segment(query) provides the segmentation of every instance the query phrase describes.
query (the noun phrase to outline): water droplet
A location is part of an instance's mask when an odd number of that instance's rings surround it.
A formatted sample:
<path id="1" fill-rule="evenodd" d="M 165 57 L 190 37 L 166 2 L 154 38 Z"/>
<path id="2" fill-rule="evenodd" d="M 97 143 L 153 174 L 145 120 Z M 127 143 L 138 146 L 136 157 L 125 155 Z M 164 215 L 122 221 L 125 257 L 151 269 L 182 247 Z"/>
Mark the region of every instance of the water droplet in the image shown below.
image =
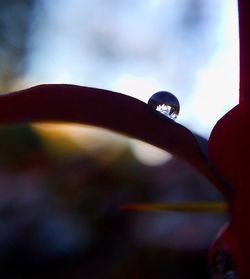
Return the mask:
<path id="1" fill-rule="evenodd" d="M 222 249 L 219 249 L 216 253 L 212 259 L 211 265 L 213 278 L 216 279 L 237 279 L 238 277 L 238 272 L 236 271 L 236 267 L 233 259 L 231 255 L 226 251 Z"/>
<path id="2" fill-rule="evenodd" d="M 156 93 L 151 96 L 148 102 L 148 104 L 153 110 L 158 112 L 168 117 L 173 120 L 175 120 L 177 117 L 179 113 L 180 109 L 180 105 L 178 100 L 172 93 L 165 91 L 161 91 Z"/>

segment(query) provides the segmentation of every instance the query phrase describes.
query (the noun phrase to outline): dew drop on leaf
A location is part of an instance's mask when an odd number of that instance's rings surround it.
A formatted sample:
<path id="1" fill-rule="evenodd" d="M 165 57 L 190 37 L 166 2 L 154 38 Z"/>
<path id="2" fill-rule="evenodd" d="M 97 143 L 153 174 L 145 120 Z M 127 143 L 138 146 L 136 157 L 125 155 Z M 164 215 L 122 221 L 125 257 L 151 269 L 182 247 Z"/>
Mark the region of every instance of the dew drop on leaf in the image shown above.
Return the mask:
<path id="1" fill-rule="evenodd" d="M 148 102 L 149 107 L 155 111 L 158 112 L 171 119 L 174 120 L 176 119 L 179 113 L 180 109 L 180 105 L 178 100 L 176 97 L 176 96 L 169 92 L 165 91 L 159 91 L 151 96 Z"/>

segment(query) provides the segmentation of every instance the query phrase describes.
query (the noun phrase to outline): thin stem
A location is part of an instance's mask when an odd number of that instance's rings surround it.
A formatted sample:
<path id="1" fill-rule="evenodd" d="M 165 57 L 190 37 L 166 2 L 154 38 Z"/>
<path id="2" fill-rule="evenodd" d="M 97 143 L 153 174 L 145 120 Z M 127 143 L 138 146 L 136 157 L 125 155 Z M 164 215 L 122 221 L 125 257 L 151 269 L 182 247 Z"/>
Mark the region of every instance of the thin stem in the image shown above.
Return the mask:
<path id="1" fill-rule="evenodd" d="M 249 32 L 250 28 L 250 1 L 248 0 L 238 0 L 239 10 L 239 22 L 240 44 L 240 104 L 244 101 L 250 100 L 250 36 Z"/>

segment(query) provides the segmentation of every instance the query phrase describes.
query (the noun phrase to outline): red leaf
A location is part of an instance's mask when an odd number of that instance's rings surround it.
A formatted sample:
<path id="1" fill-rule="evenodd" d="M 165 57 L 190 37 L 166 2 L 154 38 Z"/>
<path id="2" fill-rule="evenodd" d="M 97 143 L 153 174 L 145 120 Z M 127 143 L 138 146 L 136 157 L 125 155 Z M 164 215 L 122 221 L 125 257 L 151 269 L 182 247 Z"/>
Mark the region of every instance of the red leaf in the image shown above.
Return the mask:
<path id="1" fill-rule="evenodd" d="M 219 120 L 213 129 L 209 139 L 209 147 L 208 145 L 210 159 L 216 167 L 219 173 L 225 177 L 228 180 L 234 184 L 238 183 L 237 182 L 238 176 L 238 170 L 240 158 L 239 157 L 239 150 L 240 146 L 238 140 L 240 136 L 241 127 L 240 126 L 240 119 L 239 106 L 236 106 L 224 116 Z"/>
<path id="2" fill-rule="evenodd" d="M 59 121 L 76 122 L 106 128 L 149 143 L 161 148 L 186 161 L 199 170 L 219 188 L 226 196 L 230 195 L 228 189 L 225 189 L 221 181 L 208 166 L 208 164 L 201 152 L 197 141 L 191 132 L 181 125 L 167 118 L 157 117 L 148 107 L 148 105 L 134 98 L 119 93 L 115 93 L 110 91 L 73 85 L 54 85 L 41 85 L 20 91 L 0 96 L 0 123 L 7 124 L 26 122 L 49 121 Z"/>
<path id="3" fill-rule="evenodd" d="M 218 241 L 224 250 L 229 250 L 236 262 L 240 278 L 246 279 L 249 278 L 249 268 L 250 260 L 249 256 L 250 244 L 249 238 L 250 234 L 250 204 L 249 200 L 250 194 L 249 180 L 250 168 L 250 152 L 249 148 L 250 136 L 250 108 L 244 100 L 240 105 L 237 106 L 224 116 L 217 124 L 213 130 L 209 142 L 209 153 L 211 159 L 221 174 L 234 183 L 235 193 L 230 205 L 231 221 L 230 226 L 226 234 L 227 236 L 230 235 L 230 237 L 225 238 L 225 233 Z"/>

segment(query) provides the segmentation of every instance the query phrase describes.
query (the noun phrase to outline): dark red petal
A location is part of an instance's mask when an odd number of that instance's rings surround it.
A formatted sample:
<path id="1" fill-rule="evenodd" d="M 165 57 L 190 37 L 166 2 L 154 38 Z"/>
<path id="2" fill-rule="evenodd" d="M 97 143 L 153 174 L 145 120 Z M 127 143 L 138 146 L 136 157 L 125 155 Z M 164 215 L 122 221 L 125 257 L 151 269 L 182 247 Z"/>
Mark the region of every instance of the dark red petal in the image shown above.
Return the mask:
<path id="1" fill-rule="evenodd" d="M 228 180 L 235 184 L 236 184 L 238 180 L 239 162 L 240 158 L 239 151 L 239 141 L 237 140 L 240 136 L 240 129 L 241 131 L 240 122 L 240 117 L 239 106 L 237 106 L 231 110 L 223 117 L 219 120 L 212 131 L 211 135 L 210 135 L 208 148 L 209 150 L 209 157 L 220 174 Z"/>
<path id="2" fill-rule="evenodd" d="M 231 215 L 231 219 L 230 232 L 231 238 L 226 240 L 222 239 L 221 241 L 230 248 L 230 250 L 236 262 L 239 272 L 241 278 L 245 279 L 249 278 L 249 266 L 250 262 L 249 257 L 250 243 L 249 239 L 250 233 L 250 180 L 250 151 L 249 147 L 250 137 L 250 107 L 248 106 L 248 102 L 242 102 L 223 117 L 216 125 L 212 132 L 209 142 L 209 154 L 211 159 L 221 174 L 231 181 L 235 187 L 235 194 L 230 207 Z"/>
<path id="3" fill-rule="evenodd" d="M 249 21 L 250 13 L 250 1 L 248 0 L 239 0 L 239 22 L 240 28 L 239 26 L 240 38 L 240 102 L 242 102 L 246 99 L 250 100 L 250 46 L 250 32 L 249 34 L 250 26 L 250 19 Z"/>
<path id="4" fill-rule="evenodd" d="M 238 151 L 239 149 L 238 174 L 238 181 L 236 187 L 235 200 L 233 205 L 232 218 L 231 222 L 235 232 L 235 238 L 237 241 L 238 246 L 240 250 L 240 255 L 238 263 L 240 271 L 241 278 L 245 279 L 249 277 L 249 271 L 250 259 L 249 261 L 250 242 L 249 238 L 250 234 L 250 171 L 250 150 L 249 146 L 250 140 L 250 107 L 248 101 L 240 104 L 240 132 L 239 136 L 237 140 L 239 146 Z"/>
<path id="5" fill-rule="evenodd" d="M 250 150 L 249 146 L 250 140 L 250 37 L 249 33 L 250 27 L 250 0 L 239 0 L 240 46 L 240 104 L 223 117 L 217 124 L 212 132 L 209 142 L 209 150 L 210 158 L 222 174 L 235 184 L 235 195 L 231 207 L 231 212 L 230 239 L 222 239 L 225 245 L 229 246 L 237 263 L 239 271 L 239 278 L 248 279 L 249 275 L 250 257 L 249 258 L 250 244 L 249 238 L 250 234 Z"/>
<path id="6" fill-rule="evenodd" d="M 219 180 L 208 167 L 205 158 L 203 157 L 196 139 L 190 131 L 181 125 L 173 121 L 166 118 L 158 117 L 148 108 L 148 105 L 134 98 L 122 94 L 100 89 L 70 85 L 54 85 L 41 85 L 24 90 L 1 96 L 0 97 L 0 123 L 6 124 L 26 122 L 49 121 L 57 121 L 76 122 L 101 127 L 147 142 L 161 148 L 186 161 L 199 170 L 213 182 L 226 196 L 228 194 Z"/>
<path id="7" fill-rule="evenodd" d="M 248 102 L 243 102 L 228 113 L 219 121 L 213 130 L 209 142 L 209 154 L 211 159 L 221 173 L 235 185 L 235 194 L 230 207 L 231 215 L 231 219 L 230 232 L 231 238 L 226 240 L 222 239 L 221 241 L 230 248 L 239 269 L 240 278 L 246 279 L 249 278 L 249 266 L 250 262 L 249 257 L 250 243 L 249 239 L 250 233 L 250 163 L 250 151 L 249 147 L 250 137 L 250 107 L 248 106 Z"/>

